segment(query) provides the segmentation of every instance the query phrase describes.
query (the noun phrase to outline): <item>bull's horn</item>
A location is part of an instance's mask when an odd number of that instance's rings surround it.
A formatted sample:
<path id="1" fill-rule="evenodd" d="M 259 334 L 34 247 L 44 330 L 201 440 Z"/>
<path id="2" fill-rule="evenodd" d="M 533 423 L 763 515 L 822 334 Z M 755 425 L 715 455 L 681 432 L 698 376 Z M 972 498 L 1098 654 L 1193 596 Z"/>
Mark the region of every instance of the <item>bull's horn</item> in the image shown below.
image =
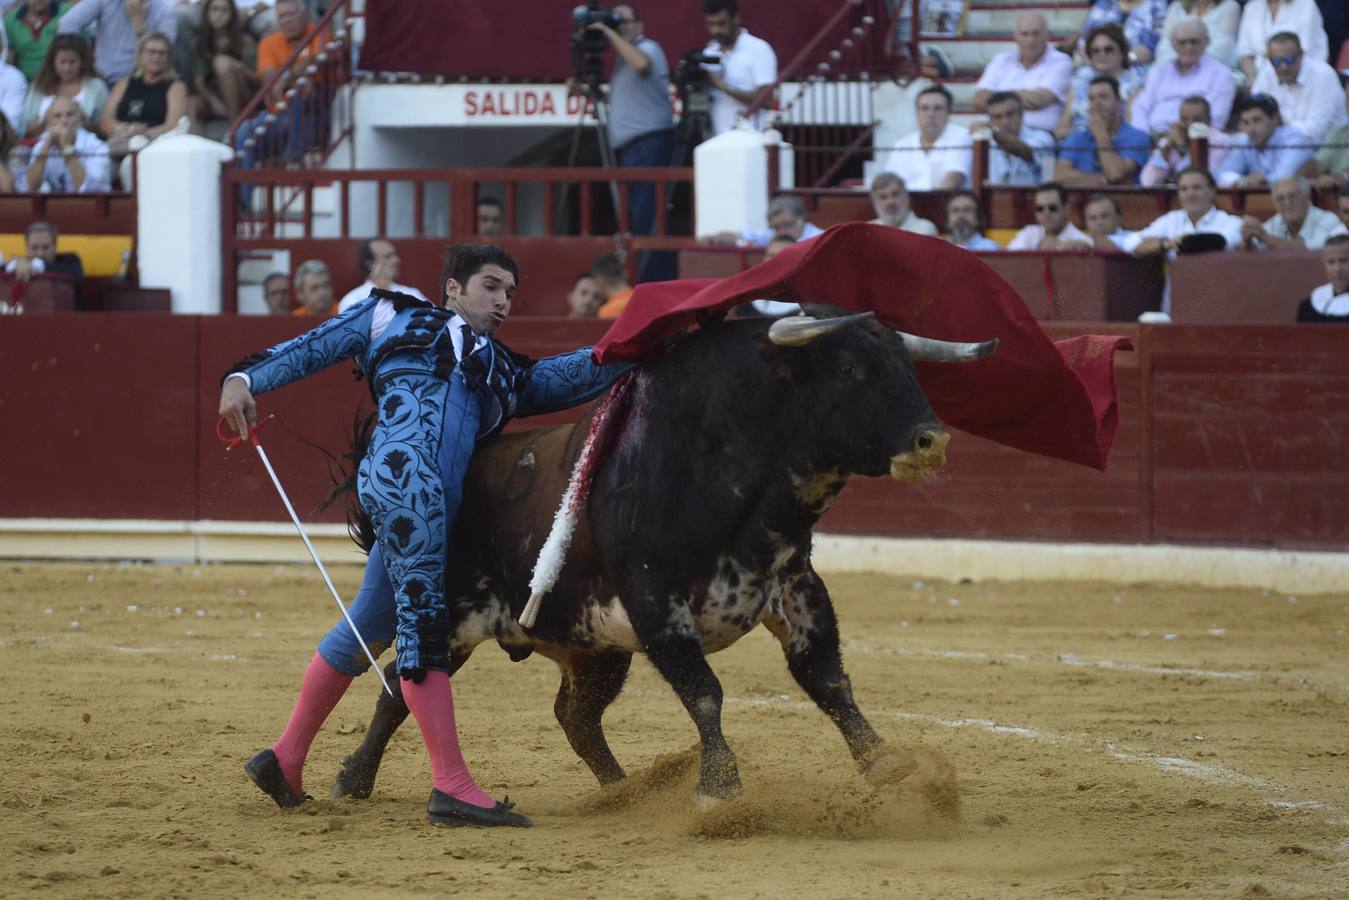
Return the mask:
<path id="1" fill-rule="evenodd" d="M 804 345 L 820 337 L 835 332 L 869 318 L 875 317 L 873 311 L 822 319 L 817 319 L 803 314 L 777 320 L 769 327 L 768 336 L 775 345 L 796 347 Z"/>
<path id="2" fill-rule="evenodd" d="M 932 362 L 966 362 L 981 359 L 993 353 L 997 347 L 999 342 L 997 338 L 982 342 L 968 343 L 947 341 L 922 337 L 899 331 L 905 346 L 913 360 Z"/>

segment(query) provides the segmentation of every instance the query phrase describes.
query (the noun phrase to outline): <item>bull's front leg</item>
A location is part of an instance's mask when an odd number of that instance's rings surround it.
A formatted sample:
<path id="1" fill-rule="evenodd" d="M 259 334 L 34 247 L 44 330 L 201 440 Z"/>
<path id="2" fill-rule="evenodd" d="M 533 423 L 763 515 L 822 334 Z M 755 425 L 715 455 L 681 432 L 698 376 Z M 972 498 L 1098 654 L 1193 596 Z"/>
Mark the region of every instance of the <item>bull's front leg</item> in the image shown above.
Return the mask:
<path id="1" fill-rule="evenodd" d="M 872 782 L 887 782 L 901 779 L 915 771 L 916 763 L 909 752 L 889 748 L 858 708 L 853 696 L 850 680 L 843 667 L 837 621 L 828 590 L 811 567 L 794 584 L 782 603 L 783 619 L 770 618 L 765 623 L 782 644 L 791 674 L 806 693 L 837 726 L 861 772 Z"/>
<path id="2" fill-rule="evenodd" d="M 401 686 L 395 660 L 385 667 L 386 680 L 393 691 L 393 697 L 381 691 L 371 722 L 359 747 L 343 759 L 330 795 L 335 799 L 346 797 L 365 799 L 370 797 L 384 752 L 390 739 L 410 713 L 401 693 Z"/>
<path id="3" fill-rule="evenodd" d="M 742 790 L 736 759 L 724 737 L 721 724 L 723 697 L 722 687 L 706 660 L 685 595 L 670 590 L 645 586 L 640 591 L 625 595 L 639 597 L 630 613 L 636 635 L 656 670 L 669 682 L 696 725 L 701 743 L 700 775 L 696 791 L 699 802 L 704 805 L 736 795 Z"/>

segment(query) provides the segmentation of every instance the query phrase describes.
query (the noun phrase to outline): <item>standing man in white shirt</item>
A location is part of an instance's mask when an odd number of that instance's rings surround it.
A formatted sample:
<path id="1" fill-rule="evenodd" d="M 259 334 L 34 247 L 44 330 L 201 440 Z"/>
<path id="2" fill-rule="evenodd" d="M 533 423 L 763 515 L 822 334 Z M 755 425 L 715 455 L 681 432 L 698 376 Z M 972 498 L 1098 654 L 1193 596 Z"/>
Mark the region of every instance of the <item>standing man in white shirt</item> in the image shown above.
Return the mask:
<path id="1" fill-rule="evenodd" d="M 1057 127 L 1063 105 L 1071 86 L 1072 60 L 1068 55 L 1048 45 L 1048 32 L 1045 17 L 1038 13 L 1024 13 L 1015 21 L 1014 34 L 1017 49 L 997 54 L 987 65 L 979 80 L 973 104 L 977 111 L 984 112 L 991 96 L 997 91 L 1014 91 L 1021 98 L 1025 111 L 1025 125 L 1051 132 Z"/>
<path id="2" fill-rule="evenodd" d="M 1034 208 L 1037 224 L 1023 227 L 1008 244 L 1007 250 L 1031 250 L 1050 251 L 1091 249 L 1092 239 L 1070 222 L 1066 192 L 1060 184 L 1050 182 L 1040 186 L 1034 196 Z"/>
<path id="3" fill-rule="evenodd" d="M 1346 111 L 1346 93 L 1334 68 L 1324 61 L 1304 55 L 1299 37 L 1291 32 L 1280 32 L 1269 39 L 1268 57 L 1257 61 L 1257 73 L 1251 92 L 1255 94 L 1268 94 L 1277 100 L 1283 121 L 1308 135 L 1313 141 L 1320 142 L 1330 130 L 1349 121 L 1349 115 Z"/>
<path id="4" fill-rule="evenodd" d="M 393 244 L 384 238 L 373 238 L 365 241 L 358 250 L 357 258 L 358 264 L 367 277 L 363 283 L 346 294 L 339 303 L 338 311 L 342 312 L 369 296 L 373 287 L 410 295 L 424 301 L 426 297 L 417 288 L 396 283 L 400 273 L 401 261 Z"/>
<path id="5" fill-rule="evenodd" d="M 953 99 L 949 89 L 939 85 L 932 85 L 920 92 L 915 100 L 919 130 L 900 139 L 886 156 L 882 168 L 900 176 L 909 189 L 923 191 L 956 189 L 970 184 L 972 169 L 972 136 L 965 127 L 949 122 Z"/>
<path id="6" fill-rule="evenodd" d="M 720 63 L 709 71 L 711 109 L 709 113 L 713 131 L 720 134 L 733 128 L 748 106 L 763 88 L 774 84 L 777 80 L 777 60 L 773 49 L 763 40 L 752 35 L 740 25 L 737 0 L 702 0 L 703 18 L 711 39 L 704 49 L 703 54 L 720 57 Z M 763 113 L 757 113 L 748 121 L 757 129 L 762 129 L 767 123 Z"/>

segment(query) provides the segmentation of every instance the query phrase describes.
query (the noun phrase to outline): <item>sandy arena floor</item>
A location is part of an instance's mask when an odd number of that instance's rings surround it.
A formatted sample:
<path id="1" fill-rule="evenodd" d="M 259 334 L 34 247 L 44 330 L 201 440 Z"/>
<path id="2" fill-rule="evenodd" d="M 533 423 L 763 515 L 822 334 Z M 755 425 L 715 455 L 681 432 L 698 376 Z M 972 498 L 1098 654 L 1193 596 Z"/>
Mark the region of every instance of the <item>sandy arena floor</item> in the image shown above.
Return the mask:
<path id="1" fill-rule="evenodd" d="M 876 793 L 855 774 L 838 733 L 790 680 L 775 640 L 763 629 L 712 660 L 728 695 L 724 725 L 746 779 L 745 797 L 703 816 L 693 810 L 692 725 L 663 681 L 642 661 L 606 720 L 612 745 L 632 775 L 629 789 L 602 795 L 551 717 L 556 670 L 539 657 L 514 665 L 493 645 L 484 645 L 456 682 L 460 725 L 470 762 L 487 790 L 511 795 L 538 823 L 534 830 L 482 832 L 435 829 L 423 821 L 430 771 L 412 723 L 395 737 L 372 801 L 316 801 L 296 812 L 280 812 L 245 779 L 240 763 L 275 737 L 289 712 L 302 668 L 336 612 L 315 570 L 289 567 L 5 564 L 0 569 L 4 783 L 0 784 L 0 895 L 67 897 L 426 897 L 446 895 L 596 897 L 1349 897 L 1349 597 L 1074 584 L 932 584 L 859 576 L 829 578 L 843 625 L 845 657 L 861 707 L 891 740 L 920 749 L 927 764 L 912 782 Z M 347 695 L 315 743 L 305 786 L 325 799 L 338 759 L 359 741 L 379 686 L 367 676 Z M 954 769 L 959 807 L 944 801 L 942 772 Z M 336 580 L 350 596 L 360 573 L 344 568 Z"/>

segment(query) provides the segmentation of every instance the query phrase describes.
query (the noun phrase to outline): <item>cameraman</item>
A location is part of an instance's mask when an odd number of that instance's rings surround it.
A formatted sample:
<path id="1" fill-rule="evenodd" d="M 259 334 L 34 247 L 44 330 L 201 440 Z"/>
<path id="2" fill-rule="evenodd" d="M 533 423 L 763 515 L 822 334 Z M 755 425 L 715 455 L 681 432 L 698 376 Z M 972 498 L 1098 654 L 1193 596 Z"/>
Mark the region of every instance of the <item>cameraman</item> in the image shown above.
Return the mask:
<path id="1" fill-rule="evenodd" d="M 703 12 L 705 24 L 712 39 L 702 51 L 707 55 L 720 57 L 720 66 L 709 71 L 709 80 L 712 87 L 710 117 L 713 130 L 717 135 L 730 130 L 761 89 L 777 81 L 777 60 L 773 49 L 763 40 L 753 36 L 740 25 L 737 0 L 703 0 Z M 760 130 L 766 123 L 762 113 L 756 113 L 749 123 Z"/>
<path id="2" fill-rule="evenodd" d="M 665 167 L 670 165 L 674 147 L 673 116 L 669 93 L 670 72 L 662 47 L 642 33 L 642 21 L 632 5 L 617 5 L 612 10 L 618 21 L 617 30 L 602 22 L 593 22 L 588 28 L 602 33 L 616 52 L 616 60 L 609 86 L 609 136 L 619 165 L 625 167 Z M 630 233 L 647 236 L 653 231 L 655 212 L 655 183 L 631 183 L 629 194 Z"/>

